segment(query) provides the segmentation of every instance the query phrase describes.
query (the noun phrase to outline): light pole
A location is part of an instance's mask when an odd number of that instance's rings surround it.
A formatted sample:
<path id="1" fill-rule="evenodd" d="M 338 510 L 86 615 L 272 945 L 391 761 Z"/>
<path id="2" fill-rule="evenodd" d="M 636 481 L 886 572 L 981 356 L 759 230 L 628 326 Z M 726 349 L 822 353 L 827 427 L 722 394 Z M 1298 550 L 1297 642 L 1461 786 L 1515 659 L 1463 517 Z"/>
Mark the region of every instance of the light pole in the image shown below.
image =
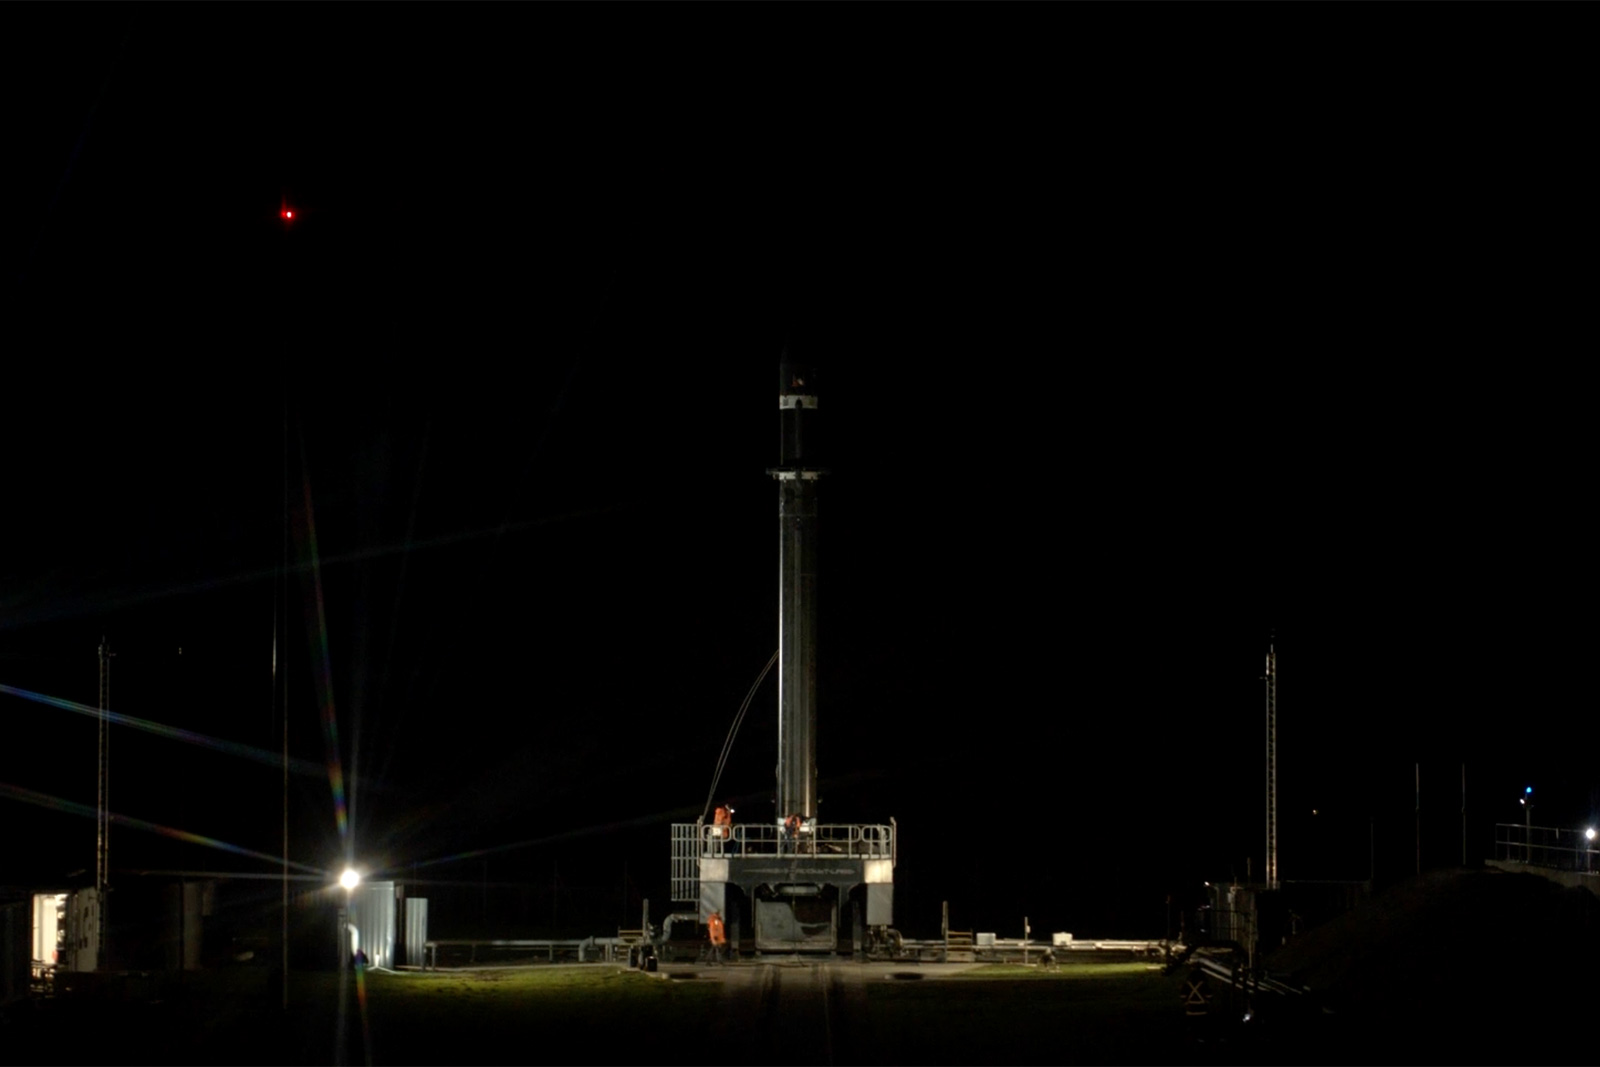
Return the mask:
<path id="1" fill-rule="evenodd" d="M 340 917 L 340 932 L 341 971 L 347 970 L 353 955 L 353 949 L 350 943 L 350 932 L 352 920 L 352 899 L 354 890 L 358 887 L 361 881 L 360 875 L 351 867 L 346 867 L 340 877 L 339 884 L 345 891 L 345 904 Z"/>
<path id="2" fill-rule="evenodd" d="M 1531 814 L 1533 809 L 1532 796 L 1533 790 L 1532 785 L 1525 787 L 1524 793 L 1519 802 L 1524 809 L 1525 817 L 1525 852 L 1524 863 L 1531 863 Z"/>
<path id="3" fill-rule="evenodd" d="M 1585 830 L 1584 834 L 1587 844 L 1585 851 L 1585 872 L 1592 872 L 1593 868 L 1593 859 L 1595 848 L 1594 843 L 1597 836 L 1597 831 L 1595 827 L 1591 826 Z"/>

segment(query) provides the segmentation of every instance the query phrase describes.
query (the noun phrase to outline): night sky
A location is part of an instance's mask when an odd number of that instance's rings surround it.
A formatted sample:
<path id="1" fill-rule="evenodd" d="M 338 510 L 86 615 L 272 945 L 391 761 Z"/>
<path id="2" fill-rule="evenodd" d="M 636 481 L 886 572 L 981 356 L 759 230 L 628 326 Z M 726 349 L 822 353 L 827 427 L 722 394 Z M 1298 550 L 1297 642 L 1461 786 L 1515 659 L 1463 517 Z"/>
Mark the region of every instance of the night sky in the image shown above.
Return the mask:
<path id="1" fill-rule="evenodd" d="M 974 928 L 1159 937 L 1166 893 L 1260 869 L 1264 832 L 1263 658 L 1274 631 L 1279 649 L 1284 877 L 1399 877 L 1414 863 L 1413 774 L 1421 762 L 1426 864 L 1460 859 L 1460 763 L 1467 763 L 1471 855 L 1534 783 L 1540 824 L 1582 826 L 1600 810 L 1590 664 L 1592 429 L 1581 362 L 1592 348 L 1593 173 L 1571 140 L 1480 100 L 1270 89 L 1241 75 L 1185 89 L 989 58 L 984 76 L 942 55 L 883 62 L 887 39 L 833 46 L 821 28 L 739 27 L 760 49 L 660 49 L 672 22 L 644 12 L 623 34 L 607 8 L 515 20 L 492 9 L 385 8 L 381 26 L 297 24 L 320 10 L 109 9 L 10 35 L 3 448 L 0 685 L 93 705 L 101 635 L 114 647 L 113 710 L 275 753 L 282 740 L 271 665 L 278 630 L 293 756 L 291 859 L 323 868 L 342 862 L 321 706 L 332 705 L 361 864 L 438 881 L 564 884 L 667 906 L 668 823 L 699 815 L 734 712 L 776 645 L 777 360 L 785 345 L 818 365 L 829 470 L 821 495 L 820 760 L 823 821 L 900 823 L 898 926 L 931 935 L 944 899 Z M 94 805 L 95 722 L 5 692 L 0 809 L 11 842 L 1 883 L 54 882 L 94 865 L 94 820 L 32 801 Z M 282 799 L 278 766 L 120 726 L 113 734 L 113 808 L 128 816 L 276 856 Z M 759 690 L 718 790 L 753 820 L 772 816 L 776 677 Z M 113 833 L 114 868 L 266 871 L 265 861 L 124 827 Z"/>

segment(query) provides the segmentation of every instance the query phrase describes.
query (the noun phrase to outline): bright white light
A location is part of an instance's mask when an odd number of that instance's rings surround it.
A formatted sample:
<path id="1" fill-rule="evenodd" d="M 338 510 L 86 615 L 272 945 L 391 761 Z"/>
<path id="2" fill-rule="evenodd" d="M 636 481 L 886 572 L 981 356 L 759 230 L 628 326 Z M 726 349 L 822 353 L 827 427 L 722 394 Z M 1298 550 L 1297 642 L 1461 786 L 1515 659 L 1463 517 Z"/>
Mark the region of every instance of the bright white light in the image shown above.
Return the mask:
<path id="1" fill-rule="evenodd" d="M 352 890 L 358 886 L 361 880 L 360 875 L 353 869 L 347 867 L 340 877 L 340 885 L 347 890 Z"/>
<path id="2" fill-rule="evenodd" d="M 1593 827 L 1585 829 L 1585 835 L 1586 839 L 1592 842 L 1597 838 L 1597 830 Z"/>

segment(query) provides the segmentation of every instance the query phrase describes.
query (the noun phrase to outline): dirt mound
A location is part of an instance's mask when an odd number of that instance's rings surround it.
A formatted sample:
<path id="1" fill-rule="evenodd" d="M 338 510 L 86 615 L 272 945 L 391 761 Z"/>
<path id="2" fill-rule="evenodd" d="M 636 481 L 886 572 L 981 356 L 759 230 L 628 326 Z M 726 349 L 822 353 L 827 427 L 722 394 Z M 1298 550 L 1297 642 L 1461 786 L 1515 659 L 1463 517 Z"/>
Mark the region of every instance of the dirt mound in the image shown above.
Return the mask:
<path id="1" fill-rule="evenodd" d="M 1397 886 L 1266 956 L 1263 964 L 1274 977 L 1311 989 L 1313 1001 L 1325 1012 L 1412 1035 L 1433 1034 L 1455 1046 L 1482 1041 L 1540 1059 L 1561 1059 L 1573 1041 L 1590 1041 L 1579 1034 L 1600 990 L 1600 901 L 1586 889 L 1562 887 L 1535 875 L 1484 870 L 1460 870 L 1433 873 Z"/>

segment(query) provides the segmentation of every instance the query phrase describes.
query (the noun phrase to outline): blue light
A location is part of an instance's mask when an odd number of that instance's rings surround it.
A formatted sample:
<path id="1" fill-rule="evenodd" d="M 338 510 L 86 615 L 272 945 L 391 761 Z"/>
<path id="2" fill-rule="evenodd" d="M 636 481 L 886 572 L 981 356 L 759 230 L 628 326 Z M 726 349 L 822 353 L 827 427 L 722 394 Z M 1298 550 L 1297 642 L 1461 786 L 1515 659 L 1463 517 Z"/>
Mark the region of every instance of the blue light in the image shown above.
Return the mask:
<path id="1" fill-rule="evenodd" d="M 1533 791 L 1531 785 L 1525 788 L 1525 794 L 1531 795 Z"/>

